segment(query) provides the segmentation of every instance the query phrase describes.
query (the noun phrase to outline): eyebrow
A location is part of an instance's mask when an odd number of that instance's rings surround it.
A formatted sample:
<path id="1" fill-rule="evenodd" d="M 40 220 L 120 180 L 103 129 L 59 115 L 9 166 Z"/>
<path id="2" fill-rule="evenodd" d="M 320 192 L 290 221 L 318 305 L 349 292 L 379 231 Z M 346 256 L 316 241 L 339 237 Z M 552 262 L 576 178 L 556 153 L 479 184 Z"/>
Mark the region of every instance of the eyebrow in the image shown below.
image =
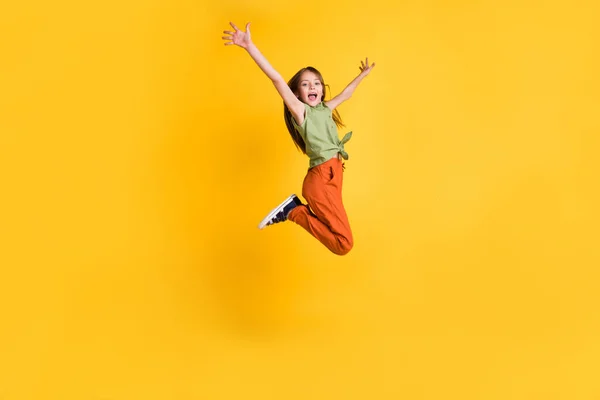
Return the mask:
<path id="1" fill-rule="evenodd" d="M 311 82 L 310 81 L 309 79 L 304 79 L 306 80 L 301 80 L 300 83 L 301 83 L 305 81 Z M 316 78 L 315 77 L 315 81 L 317 81 L 321 82 L 320 79 Z"/>

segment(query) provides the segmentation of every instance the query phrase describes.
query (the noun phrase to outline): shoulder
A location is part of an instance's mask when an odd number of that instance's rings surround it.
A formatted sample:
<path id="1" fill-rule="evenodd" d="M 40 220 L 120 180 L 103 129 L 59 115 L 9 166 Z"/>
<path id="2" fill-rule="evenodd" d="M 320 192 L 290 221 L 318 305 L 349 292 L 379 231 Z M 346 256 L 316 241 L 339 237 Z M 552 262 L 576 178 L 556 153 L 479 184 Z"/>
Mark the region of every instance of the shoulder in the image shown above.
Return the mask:
<path id="1" fill-rule="evenodd" d="M 302 102 L 303 108 L 296 111 L 291 111 L 294 122 L 299 126 L 303 126 L 306 119 L 311 113 L 311 107 L 307 104 Z"/>
<path id="2" fill-rule="evenodd" d="M 330 113 L 332 113 L 335 108 L 334 104 L 331 100 L 327 102 L 322 102 L 324 108 Z"/>

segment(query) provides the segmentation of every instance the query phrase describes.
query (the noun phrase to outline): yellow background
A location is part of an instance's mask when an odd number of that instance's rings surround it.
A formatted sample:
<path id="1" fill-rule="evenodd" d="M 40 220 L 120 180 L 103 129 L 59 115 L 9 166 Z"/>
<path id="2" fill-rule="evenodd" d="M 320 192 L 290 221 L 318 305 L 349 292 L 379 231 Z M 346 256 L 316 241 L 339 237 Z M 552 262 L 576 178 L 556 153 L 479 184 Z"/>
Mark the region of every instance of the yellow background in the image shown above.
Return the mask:
<path id="1" fill-rule="evenodd" d="M 60 0 L 56 2 L 5 2 L 0 8 L 0 399 L 41 399 L 499 399 L 600 399 L 599 233 L 600 69 L 600 7 L 596 1 L 310 1 L 283 3 L 275 0 L 212 2 L 178 0 L 82 2 Z M 355 249 L 346 257 L 335 256 L 292 222 L 260 231 L 255 227 L 269 210 L 292 192 L 300 193 L 308 160 L 296 151 L 282 120 L 282 103 L 272 85 L 241 48 L 223 46 L 222 34 L 231 19 L 241 27 L 251 20 L 254 42 L 287 80 L 302 66 L 315 65 L 336 94 L 357 75 L 360 60 L 367 56 L 378 65 L 339 112 L 354 136 L 346 146 L 351 158 L 346 165 L 344 198 L 355 236 Z"/>

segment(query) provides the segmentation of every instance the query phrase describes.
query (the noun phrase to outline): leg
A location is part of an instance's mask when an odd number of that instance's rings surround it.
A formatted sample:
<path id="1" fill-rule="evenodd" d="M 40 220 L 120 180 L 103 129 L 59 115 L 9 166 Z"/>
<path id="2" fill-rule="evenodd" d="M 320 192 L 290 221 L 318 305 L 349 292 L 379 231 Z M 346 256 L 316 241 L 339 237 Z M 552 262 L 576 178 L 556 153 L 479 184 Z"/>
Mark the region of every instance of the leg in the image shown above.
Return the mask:
<path id="1" fill-rule="evenodd" d="M 303 184 L 303 194 L 309 206 L 298 206 L 289 213 L 288 219 L 303 227 L 331 251 L 337 255 L 346 255 L 353 248 L 353 238 L 348 218 L 342 200 L 342 191 L 343 173 L 341 160 L 334 158 L 309 170 Z"/>

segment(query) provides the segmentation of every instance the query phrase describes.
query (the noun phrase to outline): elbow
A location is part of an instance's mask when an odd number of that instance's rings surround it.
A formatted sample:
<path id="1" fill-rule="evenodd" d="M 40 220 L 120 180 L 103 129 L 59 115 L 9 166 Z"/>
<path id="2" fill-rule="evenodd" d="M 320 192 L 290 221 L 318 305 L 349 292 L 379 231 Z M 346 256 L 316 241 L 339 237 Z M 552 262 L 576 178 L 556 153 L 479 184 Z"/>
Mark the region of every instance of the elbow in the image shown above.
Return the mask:
<path id="1" fill-rule="evenodd" d="M 282 76 L 278 73 L 273 73 L 271 77 L 270 75 L 270 78 L 273 84 L 276 86 L 283 84 L 283 85 L 287 85 Z"/>
<path id="2" fill-rule="evenodd" d="M 348 96 L 344 95 L 346 96 L 340 96 L 339 101 L 340 99 L 339 104 L 341 104 L 347 102 L 351 97 L 351 95 L 346 95 Z"/>

